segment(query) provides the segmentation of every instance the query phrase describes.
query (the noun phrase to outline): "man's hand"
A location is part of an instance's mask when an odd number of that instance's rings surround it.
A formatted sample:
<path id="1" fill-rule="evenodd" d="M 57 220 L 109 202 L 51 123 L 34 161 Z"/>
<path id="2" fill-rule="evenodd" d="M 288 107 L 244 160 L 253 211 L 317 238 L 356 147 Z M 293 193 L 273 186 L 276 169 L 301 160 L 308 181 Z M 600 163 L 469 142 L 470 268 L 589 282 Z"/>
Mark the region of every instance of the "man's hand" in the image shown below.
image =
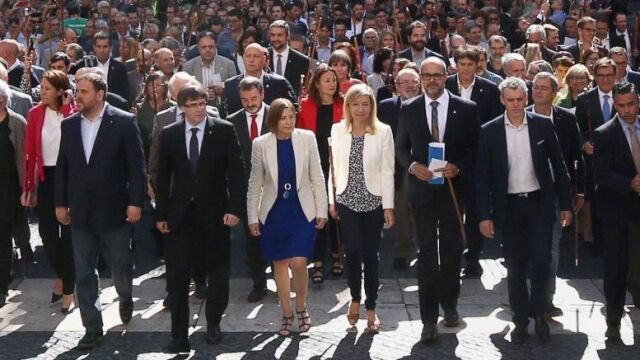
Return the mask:
<path id="1" fill-rule="evenodd" d="M 141 208 L 136 206 L 128 206 L 127 209 L 127 216 L 126 221 L 129 223 L 134 224 L 138 222 L 140 220 L 141 216 Z"/>
<path id="2" fill-rule="evenodd" d="M 455 165 L 451 163 L 447 163 L 447 165 L 443 168 L 436 169 L 435 172 L 442 172 L 444 177 L 447 178 L 453 178 L 459 175 L 460 171 L 458 167 Z"/>
<path id="3" fill-rule="evenodd" d="M 339 218 L 335 204 L 331 204 L 330 206 L 329 204 L 329 212 L 331 217 L 335 220 L 339 220 Z"/>
<path id="4" fill-rule="evenodd" d="M 482 235 L 490 239 L 493 239 L 495 234 L 493 221 L 491 220 L 484 220 L 479 223 L 479 228 Z"/>
<path id="5" fill-rule="evenodd" d="M 637 175 L 632 179 L 631 184 L 631 189 L 636 192 L 640 193 L 640 175 Z"/>
<path id="6" fill-rule="evenodd" d="M 64 225 L 69 225 L 70 223 L 70 211 L 68 208 L 64 207 L 56 207 L 55 210 L 57 221 Z"/>
<path id="7" fill-rule="evenodd" d="M 160 221 L 156 222 L 156 227 L 158 231 L 162 234 L 167 234 L 170 232 L 168 224 L 168 222 L 164 221 Z"/>
<path id="8" fill-rule="evenodd" d="M 315 228 L 319 230 L 323 228 L 325 225 L 327 221 L 327 219 L 325 218 L 316 218 L 316 223 Z"/>
<path id="9" fill-rule="evenodd" d="M 232 214 L 225 214 L 223 218 L 223 221 L 224 225 L 231 227 L 235 227 L 239 222 L 239 218 Z"/>
<path id="10" fill-rule="evenodd" d="M 589 141 L 588 141 L 584 143 L 583 147 L 583 151 L 588 155 L 593 155 L 594 149 L 593 143 Z"/>
<path id="11" fill-rule="evenodd" d="M 257 237 L 261 235 L 260 231 L 260 227 L 259 223 L 249 224 L 249 232 L 251 236 Z"/>
<path id="12" fill-rule="evenodd" d="M 585 200 L 584 197 L 584 196 L 577 195 L 574 197 L 573 210 L 576 215 L 580 210 L 581 210 L 584 205 Z"/>
<path id="13" fill-rule="evenodd" d="M 561 211 L 559 217 L 560 223 L 563 228 L 566 228 L 570 226 L 572 221 L 573 215 L 574 214 L 570 211 L 564 210 L 566 211 Z"/>
<path id="14" fill-rule="evenodd" d="M 411 168 L 414 176 L 416 176 L 419 180 L 424 181 L 428 181 L 432 179 L 433 177 L 433 172 L 430 171 L 427 166 L 418 163 L 414 163 L 414 164 Z"/>

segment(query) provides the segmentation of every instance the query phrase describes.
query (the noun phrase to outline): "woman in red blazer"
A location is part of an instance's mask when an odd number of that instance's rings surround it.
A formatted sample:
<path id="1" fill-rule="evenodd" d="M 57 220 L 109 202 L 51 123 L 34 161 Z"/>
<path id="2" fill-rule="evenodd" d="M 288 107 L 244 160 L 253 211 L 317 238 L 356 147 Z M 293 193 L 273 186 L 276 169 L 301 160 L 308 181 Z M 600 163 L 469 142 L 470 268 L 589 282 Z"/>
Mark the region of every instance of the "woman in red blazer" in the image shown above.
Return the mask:
<path id="1" fill-rule="evenodd" d="M 54 191 L 54 177 L 61 136 L 61 121 L 76 112 L 76 106 L 73 100 L 69 79 L 64 72 L 57 70 L 49 70 L 44 73 L 41 85 L 41 102 L 30 110 L 27 117 L 27 128 L 25 142 L 25 154 L 24 159 L 25 173 L 21 201 L 23 206 L 35 206 L 39 220 L 39 231 L 48 260 L 57 276 L 52 293 L 51 302 L 56 302 L 62 298 L 62 313 L 67 314 L 72 306 L 75 283 L 75 272 L 70 227 L 61 225 L 57 220 L 55 214 Z"/>
<path id="2" fill-rule="evenodd" d="M 310 130 L 315 132 L 321 161 L 321 165 L 326 181 L 328 181 L 329 171 L 329 145 L 328 141 L 333 123 L 339 122 L 343 117 L 343 101 L 338 83 L 338 76 L 335 70 L 326 64 L 320 64 L 311 77 L 308 96 L 301 101 L 298 117 L 297 127 Z M 332 273 L 337 276 L 342 274 L 343 268 L 336 236 L 337 227 L 331 219 L 329 225 L 318 231 L 315 245 L 314 258 L 314 267 L 311 277 L 313 283 L 322 283 L 324 279 L 323 268 L 328 242 L 331 246 L 333 263 L 332 268 Z"/>

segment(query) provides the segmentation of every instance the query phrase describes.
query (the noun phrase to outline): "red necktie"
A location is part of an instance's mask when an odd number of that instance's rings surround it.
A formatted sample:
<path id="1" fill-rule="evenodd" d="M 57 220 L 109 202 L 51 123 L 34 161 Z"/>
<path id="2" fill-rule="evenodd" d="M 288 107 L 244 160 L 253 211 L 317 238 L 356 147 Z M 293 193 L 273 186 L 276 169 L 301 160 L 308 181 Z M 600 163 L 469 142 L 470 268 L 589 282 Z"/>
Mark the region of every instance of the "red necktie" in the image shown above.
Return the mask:
<path id="1" fill-rule="evenodd" d="M 258 138 L 258 128 L 256 118 L 257 118 L 257 114 L 251 114 L 251 119 L 250 140 L 253 141 L 257 136 Z"/>

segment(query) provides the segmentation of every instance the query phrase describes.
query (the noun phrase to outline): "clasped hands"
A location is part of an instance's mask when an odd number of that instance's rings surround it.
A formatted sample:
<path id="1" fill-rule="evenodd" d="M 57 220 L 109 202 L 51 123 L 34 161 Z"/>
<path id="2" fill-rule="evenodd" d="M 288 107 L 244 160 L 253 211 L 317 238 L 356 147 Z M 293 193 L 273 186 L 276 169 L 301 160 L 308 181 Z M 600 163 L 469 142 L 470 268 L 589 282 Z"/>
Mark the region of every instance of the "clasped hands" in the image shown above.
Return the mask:
<path id="1" fill-rule="evenodd" d="M 412 168 L 413 173 L 419 180 L 424 181 L 429 181 L 433 179 L 435 172 L 442 172 L 442 175 L 446 178 L 454 178 L 459 175 L 460 171 L 458 167 L 454 164 L 448 162 L 445 167 L 436 169 L 433 171 L 429 170 L 427 166 L 419 163 L 415 163 Z"/>

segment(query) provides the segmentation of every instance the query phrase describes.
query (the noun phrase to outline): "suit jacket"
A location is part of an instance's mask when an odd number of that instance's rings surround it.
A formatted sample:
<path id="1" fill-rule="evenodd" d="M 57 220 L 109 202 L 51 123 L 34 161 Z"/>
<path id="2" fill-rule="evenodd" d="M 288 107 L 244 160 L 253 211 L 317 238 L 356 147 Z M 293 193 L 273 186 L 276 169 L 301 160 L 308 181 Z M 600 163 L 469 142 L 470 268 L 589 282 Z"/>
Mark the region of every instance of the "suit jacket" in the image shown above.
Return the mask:
<path id="1" fill-rule="evenodd" d="M 395 95 L 394 97 L 386 99 L 380 102 L 377 108 L 377 115 L 379 120 L 388 125 L 389 125 L 392 131 L 395 140 L 397 137 L 397 131 L 400 113 L 401 102 L 401 98 Z M 406 169 L 402 166 L 396 156 L 394 177 L 396 190 L 399 188 L 406 175 Z"/>
<path id="2" fill-rule="evenodd" d="M 458 186 L 459 178 L 472 175 L 474 159 L 480 125 L 478 117 L 477 104 L 449 93 L 449 101 L 446 126 L 444 130 L 445 160 L 456 165 L 460 170 L 460 176 L 453 179 L 454 186 Z M 425 95 L 420 95 L 406 102 L 401 105 L 398 129 L 396 139 L 396 156 L 404 168 L 408 169 L 413 162 L 417 162 L 427 166 L 428 154 L 428 144 L 433 141 L 427 119 L 425 104 Z M 409 192 L 414 201 L 427 201 L 427 195 L 440 185 L 431 185 L 418 179 L 414 176 L 409 176 Z"/>
<path id="3" fill-rule="evenodd" d="M 424 49 L 425 53 L 425 59 L 432 56 L 438 57 L 444 61 L 447 67 L 451 66 L 450 65 L 449 59 L 445 58 L 440 54 L 433 51 L 427 48 Z M 411 47 L 407 48 L 407 49 L 400 51 L 397 55 L 398 58 L 405 58 L 411 60 L 409 61 L 414 61 L 413 58 Z M 418 67 L 421 65 L 417 63 Z"/>
<path id="4" fill-rule="evenodd" d="M 573 57 L 576 63 L 581 62 L 580 53 L 580 45 L 577 41 L 576 43 L 569 45 L 570 46 L 561 47 L 561 50 L 568 51 Z M 607 51 L 604 47 L 600 46 L 597 46 L 593 45 L 593 47 L 597 50 L 601 57 L 606 55 Z"/>
<path id="5" fill-rule="evenodd" d="M 270 105 L 272 101 L 278 98 L 286 98 L 293 102 L 297 110 L 298 102 L 293 88 L 288 80 L 276 74 L 272 74 L 264 72 L 263 74 L 264 102 Z M 238 85 L 245 75 L 241 74 L 225 80 L 224 94 L 227 102 L 227 113 L 232 114 L 243 108 L 241 102 L 239 94 Z"/>
<path id="6" fill-rule="evenodd" d="M 503 228 L 507 209 L 508 181 L 509 169 L 504 114 L 482 126 L 478 146 L 478 158 L 476 164 L 475 187 L 478 221 L 493 220 L 498 230 Z M 570 181 L 553 125 L 549 119 L 529 112 L 524 112 L 527 118 L 531 152 L 535 173 L 543 194 L 548 201 L 550 213 L 539 215 L 555 217 L 555 199 L 559 201 L 560 210 L 571 210 Z"/>
<path id="7" fill-rule="evenodd" d="M 637 93 L 640 94 L 640 72 L 632 71 L 627 71 L 627 76 L 626 81 L 633 84 Z"/>
<path id="8" fill-rule="evenodd" d="M 240 218 L 245 210 L 246 202 L 246 191 L 242 155 L 235 129 L 229 122 L 207 116 L 200 152 L 198 165 L 194 174 L 188 157 L 185 136 L 185 120 L 181 120 L 165 127 L 161 132 L 159 153 L 157 197 L 157 221 L 168 221 L 170 228 L 176 229 L 183 221 L 191 203 L 195 206 L 199 214 L 221 225 L 224 214 L 229 213 Z"/>
<path id="9" fill-rule="evenodd" d="M 394 174 L 395 152 L 392 132 L 390 126 L 379 122 L 375 133 L 366 133 L 364 137 L 364 144 L 362 160 L 366 189 L 369 193 L 382 198 L 382 209 L 394 209 Z M 346 189 L 351 170 L 350 161 L 352 138 L 351 132 L 344 120 L 333 125 L 331 132 L 332 143 L 331 154 L 333 161 L 333 166 L 330 173 L 329 179 L 335 179 L 335 195 L 342 194 Z M 335 204 L 333 181 L 329 181 L 329 204 Z"/>
<path id="10" fill-rule="evenodd" d="M 626 227 L 629 219 L 640 220 L 640 196 L 630 189 L 630 183 L 637 174 L 628 140 L 619 118 L 615 116 L 613 120 L 597 128 L 594 134 L 595 147 L 599 150 L 594 153 L 595 180 L 598 186 L 597 197 L 599 201 L 598 214 L 606 226 L 615 226 Z"/>
<path id="11" fill-rule="evenodd" d="M 109 70 L 107 76 L 108 91 L 116 94 L 125 99 L 129 99 L 129 85 L 127 73 L 127 70 L 124 64 L 111 57 L 109 61 Z M 96 67 L 98 63 L 96 56 L 88 56 L 74 63 L 69 71 L 72 75 L 79 69 L 88 66 Z"/>
<path id="12" fill-rule="evenodd" d="M 81 135 L 81 114 L 77 113 L 62 121 L 60 149 L 56 166 L 55 197 L 55 205 L 70 208 L 72 226 L 102 231 L 111 230 L 125 224 L 127 206 L 142 207 L 144 203 L 146 184 L 143 149 L 140 134 L 133 115 L 119 110 L 107 103 L 97 136 L 89 159 L 86 159 Z"/>
<path id="13" fill-rule="evenodd" d="M 158 158 L 159 154 L 161 132 L 164 127 L 173 123 L 176 122 L 177 107 L 175 106 L 168 109 L 161 111 L 155 115 L 153 122 L 151 139 L 151 143 L 149 151 L 148 167 L 148 171 L 154 185 L 157 185 Z M 221 119 L 217 109 L 214 107 L 207 106 L 207 117 Z"/>
<path id="14" fill-rule="evenodd" d="M 238 75 L 234 63 L 230 60 L 217 54 L 214 59 L 214 73 L 219 74 L 222 82 L 232 77 Z M 198 56 L 185 63 L 183 67 L 183 71 L 187 72 L 193 76 L 201 83 L 203 83 L 202 70 L 202 61 L 200 56 Z"/>
<path id="15" fill-rule="evenodd" d="M 474 85 L 472 91 L 470 100 L 476 103 L 478 111 L 479 120 L 481 124 L 484 124 L 505 112 L 499 100 L 500 94 L 497 86 L 492 82 L 476 75 Z M 460 92 L 457 75 L 451 75 L 446 81 L 445 86 L 448 91 L 456 96 L 460 96 Z"/>
<path id="16" fill-rule="evenodd" d="M 541 50 L 543 60 L 547 61 L 549 64 L 553 64 L 553 57 L 556 53 L 557 52 L 553 50 L 548 48 L 545 46 L 543 46 Z"/>
<path id="17" fill-rule="evenodd" d="M 33 106 L 33 103 L 31 97 L 17 89 L 11 88 L 10 103 L 9 108 L 26 119 L 29 111 Z"/>
<path id="18" fill-rule="evenodd" d="M 243 159 L 245 163 L 246 177 L 248 181 L 251 171 L 251 165 L 252 143 L 250 137 L 250 130 L 247 123 L 246 111 L 242 109 L 227 117 L 226 120 L 234 125 L 238 136 L 243 155 Z M 265 109 L 261 128 L 259 134 L 262 135 L 268 133 L 269 131 L 266 120 L 269 109 L 269 105 L 263 104 Z"/>
<path id="19" fill-rule="evenodd" d="M 617 30 L 616 32 L 615 27 L 613 30 L 609 32 L 609 40 L 610 48 L 617 47 L 621 47 L 625 49 L 626 49 L 626 42 L 623 36 L 621 36 L 617 35 Z M 631 31 L 626 32 L 630 35 L 630 41 L 631 49 L 635 48 L 636 47 L 635 36 L 636 38 L 635 32 Z"/>
<path id="20" fill-rule="evenodd" d="M 128 101 L 117 94 L 111 92 L 107 92 L 106 97 L 106 101 L 111 105 L 117 108 L 126 112 L 130 112 L 131 108 L 131 107 Z"/>
<path id="21" fill-rule="evenodd" d="M 14 68 L 8 72 L 8 84 L 15 87 L 19 88 L 24 74 L 24 65 L 21 63 Z M 30 73 L 31 80 L 31 84 L 34 88 L 40 84 L 40 79 L 32 66 Z"/>
<path id="22" fill-rule="evenodd" d="M 300 94 L 300 83 L 301 75 L 306 75 L 309 65 L 309 58 L 305 55 L 289 47 L 289 53 L 285 70 L 284 77 L 289 81 L 293 88 L 296 95 Z M 268 48 L 271 69 L 275 72 L 277 58 L 274 58 L 274 51 L 272 47 Z"/>
<path id="23" fill-rule="evenodd" d="M 579 194 L 585 194 L 585 165 L 584 158 L 582 154 L 582 143 L 580 131 L 576 117 L 571 111 L 557 106 L 553 106 L 552 114 L 553 118 L 552 122 L 561 148 L 563 157 L 570 176 L 571 184 L 575 186 L 575 190 Z M 532 111 L 533 105 L 525 110 Z M 577 163 L 577 170 L 575 167 Z"/>
<path id="24" fill-rule="evenodd" d="M 598 90 L 598 86 L 578 96 L 576 103 L 576 116 L 582 135 L 583 142 L 586 141 L 591 140 L 593 135 L 592 132 L 607 121 L 610 119 L 603 119 L 602 109 L 600 105 Z M 616 111 L 612 104 L 611 109 L 611 117 L 615 115 Z"/>
<path id="25" fill-rule="evenodd" d="M 135 106 L 139 96 L 140 96 L 142 89 L 142 85 L 143 78 L 138 73 L 134 70 L 128 72 L 127 75 L 129 87 L 129 99 L 127 99 L 131 105 L 131 106 Z"/>
<path id="26" fill-rule="evenodd" d="M 318 218 L 327 218 L 328 211 L 327 200 L 327 194 L 315 136 L 311 131 L 300 129 L 294 129 L 291 138 L 295 155 L 296 182 L 300 205 L 308 221 Z M 275 134 L 268 133 L 255 139 L 253 145 L 251 161 L 251 172 L 247 197 L 247 208 L 248 224 L 260 223 L 265 223 L 270 210 L 275 202 L 278 195 L 278 165 L 277 142 Z"/>

